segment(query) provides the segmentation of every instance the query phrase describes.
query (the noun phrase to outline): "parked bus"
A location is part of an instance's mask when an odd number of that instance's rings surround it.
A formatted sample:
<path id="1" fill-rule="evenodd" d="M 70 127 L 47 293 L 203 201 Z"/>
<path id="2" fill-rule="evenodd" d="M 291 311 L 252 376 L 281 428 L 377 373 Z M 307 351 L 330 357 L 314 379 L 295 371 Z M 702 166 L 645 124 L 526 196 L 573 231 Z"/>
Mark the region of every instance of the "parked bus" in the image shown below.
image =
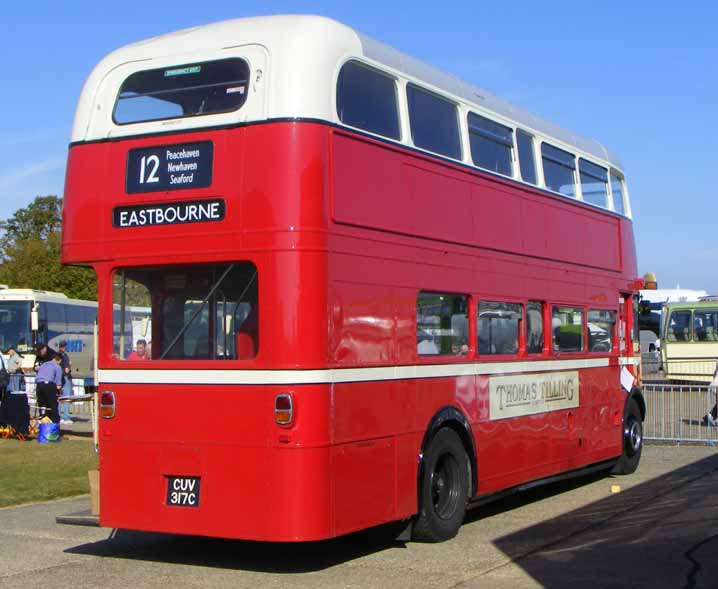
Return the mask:
<path id="1" fill-rule="evenodd" d="M 660 347 L 660 329 L 662 312 L 664 304 L 670 302 L 692 302 L 700 300 L 707 295 L 707 291 L 701 290 L 676 288 L 670 289 L 642 289 L 639 293 L 640 300 L 639 309 L 640 345 L 642 353 L 657 352 Z"/>
<path id="2" fill-rule="evenodd" d="M 116 50 L 97 65 L 80 95 L 69 152 L 63 218 L 63 262 L 93 266 L 98 278 L 99 323 L 101 526 L 270 541 L 314 541 L 393 521 L 406 521 L 414 539 L 436 541 L 455 536 L 468 505 L 503 490 L 599 468 L 632 473 L 640 460 L 645 405 L 640 390 L 633 307 L 638 287 L 631 209 L 620 161 L 600 144 L 568 132 L 330 19 L 308 16 L 273 16 L 226 21 L 156 38 Z M 146 303 L 151 309 L 151 357 L 132 360 L 110 329 L 114 308 Z"/>
<path id="3" fill-rule="evenodd" d="M 708 383 L 712 380 L 718 357 L 718 300 L 702 300 L 696 302 L 668 303 L 663 306 L 661 330 L 661 360 L 665 378 L 674 381 L 687 381 Z"/>
<path id="4" fill-rule="evenodd" d="M 97 302 L 72 299 L 61 293 L 27 289 L 0 288 L 0 348 L 4 354 L 10 347 L 14 347 L 23 358 L 23 369 L 29 372 L 33 370 L 36 349 L 39 345 L 46 344 L 54 350 L 58 349 L 60 341 L 66 341 L 68 354 L 72 362 L 73 380 L 76 384 L 83 382 L 85 387 L 94 386 L 94 326 L 97 314 Z"/>

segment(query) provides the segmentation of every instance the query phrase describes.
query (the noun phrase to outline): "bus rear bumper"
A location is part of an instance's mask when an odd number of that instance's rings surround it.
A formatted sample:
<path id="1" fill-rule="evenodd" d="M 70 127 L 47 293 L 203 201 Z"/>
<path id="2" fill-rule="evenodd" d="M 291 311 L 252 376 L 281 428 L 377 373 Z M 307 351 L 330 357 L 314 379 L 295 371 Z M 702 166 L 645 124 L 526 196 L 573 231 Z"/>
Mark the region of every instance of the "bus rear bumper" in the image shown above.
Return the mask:
<path id="1" fill-rule="evenodd" d="M 100 512 L 100 525 L 104 527 L 251 540 L 276 541 L 307 541 L 333 537 L 330 473 L 331 447 L 307 448 L 246 447 L 223 444 L 183 445 L 133 443 L 104 440 L 101 453 Z M 171 505 L 168 487 L 179 479 L 178 486 L 199 490 L 195 505 Z"/>

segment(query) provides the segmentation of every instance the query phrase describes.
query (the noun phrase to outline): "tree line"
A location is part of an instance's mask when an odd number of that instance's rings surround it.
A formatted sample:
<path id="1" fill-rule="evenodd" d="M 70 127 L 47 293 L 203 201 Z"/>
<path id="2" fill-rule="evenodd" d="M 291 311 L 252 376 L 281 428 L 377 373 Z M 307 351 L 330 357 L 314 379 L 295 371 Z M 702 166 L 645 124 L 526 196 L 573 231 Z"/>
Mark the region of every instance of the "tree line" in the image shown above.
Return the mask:
<path id="1" fill-rule="evenodd" d="M 38 196 L 27 207 L 19 209 L 10 218 L 0 221 L 0 284 L 5 284 L 12 288 L 23 288 L 52 291 L 63 293 L 69 297 L 88 300 L 97 300 L 97 284 L 94 272 L 91 268 L 62 266 L 60 262 L 62 199 L 55 195 Z"/>

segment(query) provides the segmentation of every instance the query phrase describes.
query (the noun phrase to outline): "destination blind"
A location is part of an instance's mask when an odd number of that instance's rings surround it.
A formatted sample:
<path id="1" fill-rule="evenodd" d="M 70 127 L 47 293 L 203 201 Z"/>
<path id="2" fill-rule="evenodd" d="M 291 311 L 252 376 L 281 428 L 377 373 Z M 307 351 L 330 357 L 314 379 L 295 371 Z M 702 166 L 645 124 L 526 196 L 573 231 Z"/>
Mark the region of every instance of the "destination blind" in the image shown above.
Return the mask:
<path id="1" fill-rule="evenodd" d="M 209 187 L 212 181 L 213 145 L 211 141 L 198 142 L 133 149 L 128 152 L 126 176 L 126 190 L 127 194 L 181 189 Z"/>
<path id="2" fill-rule="evenodd" d="M 190 201 L 117 207 L 113 208 L 113 226 L 120 228 L 142 227 L 149 226 L 207 222 L 215 222 L 223 220 L 225 216 L 225 202 L 221 199 L 211 199 L 213 200 Z"/>

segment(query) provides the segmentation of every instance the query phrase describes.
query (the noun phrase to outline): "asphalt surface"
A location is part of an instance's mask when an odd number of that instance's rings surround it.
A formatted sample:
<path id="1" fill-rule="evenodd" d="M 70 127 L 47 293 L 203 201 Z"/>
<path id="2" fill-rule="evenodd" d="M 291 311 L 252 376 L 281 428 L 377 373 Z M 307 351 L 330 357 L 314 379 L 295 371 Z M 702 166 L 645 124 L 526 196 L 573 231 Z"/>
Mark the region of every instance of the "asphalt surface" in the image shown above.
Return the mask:
<path id="1" fill-rule="evenodd" d="M 710 446 L 646 446 L 638 473 L 627 477 L 596 476 L 556 484 L 503 499 L 470 512 L 457 538 L 441 544 L 402 543 L 393 539 L 394 530 L 390 525 L 330 541 L 297 545 L 245 542 L 57 525 L 54 517 L 88 507 L 89 497 L 0 510 L 0 579 L 4 586 L 113 588 L 169 586 L 186 587 L 489 587 L 493 589 L 535 587 L 646 587 L 655 588 L 718 587 L 718 529 L 718 452 Z"/>

